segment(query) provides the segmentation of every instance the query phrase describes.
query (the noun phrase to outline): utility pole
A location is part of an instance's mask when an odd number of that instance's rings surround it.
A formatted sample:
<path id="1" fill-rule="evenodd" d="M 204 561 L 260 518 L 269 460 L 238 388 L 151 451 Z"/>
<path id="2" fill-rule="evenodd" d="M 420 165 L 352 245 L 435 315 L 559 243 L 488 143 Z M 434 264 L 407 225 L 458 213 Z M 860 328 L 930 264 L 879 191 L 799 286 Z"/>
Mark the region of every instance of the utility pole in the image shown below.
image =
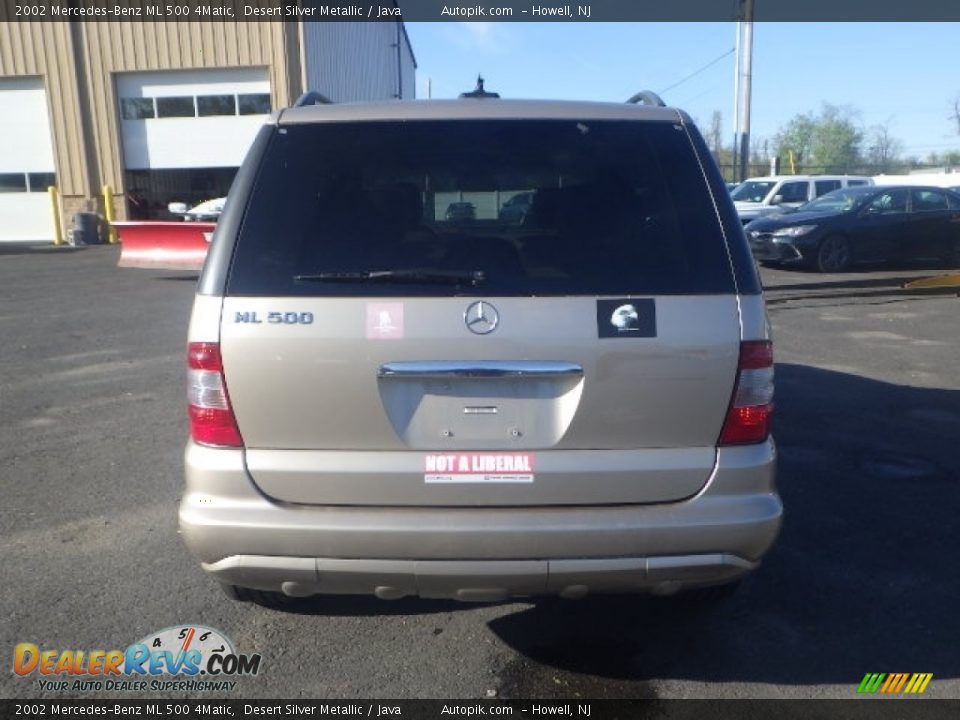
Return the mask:
<path id="1" fill-rule="evenodd" d="M 739 99 L 739 86 L 741 62 L 740 46 L 742 33 L 741 30 L 741 24 L 738 20 L 736 27 L 736 41 L 734 82 L 733 123 L 732 162 L 732 179 L 735 183 L 741 179 L 738 178 L 739 166 L 738 159 L 739 155 L 738 151 L 739 143 L 740 126 L 739 113 L 740 106 Z"/>
<path id="2" fill-rule="evenodd" d="M 737 135 L 735 149 L 739 162 L 739 180 L 743 181 L 747 178 L 750 153 L 750 123 L 751 101 L 752 61 L 753 31 L 754 0 L 740 0 L 742 20 L 738 24 L 738 53 L 737 62 L 738 74 L 736 86 L 737 96 Z"/>

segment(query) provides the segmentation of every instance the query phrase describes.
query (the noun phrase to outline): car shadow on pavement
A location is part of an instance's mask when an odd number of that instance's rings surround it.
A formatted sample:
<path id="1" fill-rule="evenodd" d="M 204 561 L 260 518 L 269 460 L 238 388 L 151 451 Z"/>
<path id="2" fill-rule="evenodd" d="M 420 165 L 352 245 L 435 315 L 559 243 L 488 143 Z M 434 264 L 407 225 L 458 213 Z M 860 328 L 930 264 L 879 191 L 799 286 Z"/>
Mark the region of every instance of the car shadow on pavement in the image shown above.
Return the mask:
<path id="1" fill-rule="evenodd" d="M 920 276 L 915 275 L 895 275 L 878 277 L 874 276 L 864 279 L 855 276 L 843 277 L 815 282 L 788 284 L 771 284 L 764 288 L 765 292 L 799 291 L 804 292 L 823 290 L 846 290 L 857 289 L 870 290 L 887 289 L 898 291 L 902 289 L 906 283 L 918 280 Z M 929 276 L 933 276 L 960 273 L 960 270 L 941 270 L 931 270 Z"/>
<path id="2" fill-rule="evenodd" d="M 199 278 L 199 274 L 195 272 L 189 272 L 191 273 L 180 275 L 164 275 L 156 277 L 157 280 L 168 281 L 187 281 L 196 283 Z"/>
<path id="3" fill-rule="evenodd" d="M 73 253 L 80 252 L 88 248 L 85 246 L 78 246 L 64 245 L 56 246 L 49 243 L 38 244 L 34 243 L 24 243 L 15 242 L 11 243 L 0 243 L 0 256 L 21 255 L 34 255 L 46 253 L 68 254 Z"/>
<path id="4" fill-rule="evenodd" d="M 776 272 L 778 279 L 794 276 L 798 278 L 854 278 L 873 275 L 879 272 L 884 273 L 892 273 L 914 271 L 941 272 L 953 270 L 943 258 L 930 258 L 910 261 L 882 261 L 857 264 L 840 273 L 821 273 L 813 267 L 769 264 L 760 264 L 762 275 L 765 269 Z"/>
<path id="5" fill-rule="evenodd" d="M 729 599 L 700 607 L 668 598 L 597 598 L 576 602 L 547 601 L 491 621 L 491 630 L 521 655 L 503 674 L 515 679 L 506 691 L 520 697 L 529 688 L 569 684 L 586 697 L 628 697 L 644 690 L 651 679 L 791 685 L 838 684 L 855 688 L 866 672 L 932 672 L 935 678 L 960 678 L 959 636 L 960 546 L 956 529 L 960 508 L 960 463 L 955 452 L 960 432 L 960 390 L 897 385 L 802 365 L 777 364 L 778 404 L 775 433 L 780 451 L 778 485 L 786 507 L 782 535 L 761 567 Z"/>
<path id="6" fill-rule="evenodd" d="M 493 605 L 502 603 L 463 603 L 455 600 L 437 599 L 426 599 L 411 597 L 392 600 L 382 600 L 372 596 L 360 595 L 320 595 L 290 600 L 281 606 L 272 608 L 273 610 L 291 614 L 336 617 L 354 617 L 375 616 L 380 617 L 426 615 L 441 613 L 451 613 L 470 610 L 482 605 Z"/>

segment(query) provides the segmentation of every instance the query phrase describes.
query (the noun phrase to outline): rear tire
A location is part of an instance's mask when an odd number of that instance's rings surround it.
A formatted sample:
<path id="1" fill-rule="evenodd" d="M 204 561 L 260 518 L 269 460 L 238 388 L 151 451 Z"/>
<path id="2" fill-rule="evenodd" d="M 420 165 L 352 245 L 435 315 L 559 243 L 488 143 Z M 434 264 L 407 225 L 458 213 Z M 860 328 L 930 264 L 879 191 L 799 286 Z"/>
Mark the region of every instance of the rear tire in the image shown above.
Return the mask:
<path id="1" fill-rule="evenodd" d="M 832 235 L 823 239 L 817 248 L 816 263 L 817 270 L 823 273 L 836 273 L 843 272 L 848 269 L 852 263 L 852 252 L 849 241 L 845 237 L 837 235 Z"/>

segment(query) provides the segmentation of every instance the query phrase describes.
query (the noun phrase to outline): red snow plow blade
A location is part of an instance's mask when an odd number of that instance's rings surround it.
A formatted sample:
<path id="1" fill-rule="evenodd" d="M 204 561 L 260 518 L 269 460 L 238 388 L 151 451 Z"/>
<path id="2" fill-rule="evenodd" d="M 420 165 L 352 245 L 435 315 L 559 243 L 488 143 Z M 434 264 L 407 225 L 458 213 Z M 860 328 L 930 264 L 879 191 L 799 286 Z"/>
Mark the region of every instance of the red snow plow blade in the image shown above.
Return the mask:
<path id="1" fill-rule="evenodd" d="M 210 222 L 160 222 L 142 221 L 138 222 L 114 222 L 111 226 L 117 229 L 122 246 L 118 267 L 129 267 L 180 270 L 201 270 L 216 223 Z"/>

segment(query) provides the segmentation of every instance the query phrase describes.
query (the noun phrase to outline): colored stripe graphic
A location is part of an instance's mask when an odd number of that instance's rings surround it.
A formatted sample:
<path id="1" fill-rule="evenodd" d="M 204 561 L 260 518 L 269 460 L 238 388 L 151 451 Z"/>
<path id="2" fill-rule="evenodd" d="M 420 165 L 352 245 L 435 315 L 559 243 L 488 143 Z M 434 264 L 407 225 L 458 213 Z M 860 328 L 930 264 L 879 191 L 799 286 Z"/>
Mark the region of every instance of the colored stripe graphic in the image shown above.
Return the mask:
<path id="1" fill-rule="evenodd" d="M 904 690 L 905 693 L 919 694 L 924 692 L 932 677 L 932 673 L 914 673 Z"/>
<path id="2" fill-rule="evenodd" d="M 885 693 L 890 694 L 899 693 L 909 676 L 905 673 L 891 673 L 884 684 L 880 689 L 880 693 Z"/>
<path id="3" fill-rule="evenodd" d="M 923 694 L 933 677 L 932 673 L 866 673 L 857 689 L 857 693 L 870 694 Z"/>

